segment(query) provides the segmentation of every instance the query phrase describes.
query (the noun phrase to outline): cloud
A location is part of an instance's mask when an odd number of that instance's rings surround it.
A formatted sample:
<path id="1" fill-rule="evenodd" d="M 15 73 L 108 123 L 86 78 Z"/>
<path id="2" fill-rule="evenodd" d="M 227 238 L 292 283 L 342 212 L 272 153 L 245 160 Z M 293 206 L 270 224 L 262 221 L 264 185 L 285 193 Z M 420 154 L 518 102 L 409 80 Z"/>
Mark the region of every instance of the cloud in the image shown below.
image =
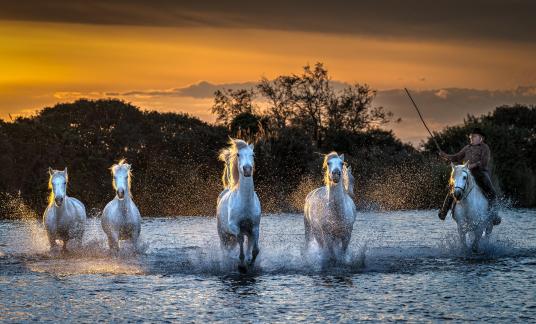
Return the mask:
<path id="1" fill-rule="evenodd" d="M 438 97 L 443 99 L 447 99 L 449 93 L 448 90 L 444 89 L 441 89 L 439 90 L 434 94 Z"/>
<path id="2" fill-rule="evenodd" d="M 63 1 L 59 0 L 40 1 L 30 0 L 19 2 L 0 0 L 2 4 L 0 19 L 13 20 L 59 22 L 91 24 L 159 26 L 180 27 L 220 27 L 266 29 L 344 34 L 370 35 L 389 38 L 398 37 L 406 37 L 414 39 L 432 39 L 438 41 L 446 39 L 479 39 L 536 42 L 536 20 L 533 16 L 536 11 L 536 1 L 524 0 L 512 2 L 500 0 L 476 1 L 448 0 L 430 1 L 401 1 L 395 0 L 373 1 L 307 1 L 303 0 L 259 2 L 241 0 L 231 1 L 184 1 L 154 0 L 150 2 L 141 0 L 117 1 L 94 0 L 90 2 L 82 0 Z"/>
<path id="3" fill-rule="evenodd" d="M 201 99 L 213 97 L 215 91 L 223 89 L 253 88 L 257 84 L 254 82 L 233 83 L 215 84 L 205 81 L 201 81 L 201 82 L 184 87 L 160 90 L 138 90 L 123 92 L 107 92 L 105 96 L 132 96 L 136 97 L 140 96 L 151 97 L 165 97 L 169 96 L 174 97 L 188 97 Z"/>
<path id="4" fill-rule="evenodd" d="M 137 90 L 122 92 L 108 92 L 104 93 L 104 96 L 109 96 L 142 97 L 188 97 L 200 99 L 214 98 L 214 91 L 225 89 L 254 89 L 258 83 L 253 81 L 237 83 L 226 83 L 216 84 L 205 81 L 201 81 L 198 83 L 187 86 L 169 89 L 155 90 Z M 331 81 L 331 85 L 337 90 L 340 90 L 350 85 L 348 83 L 337 81 Z M 56 93 L 61 94 L 62 92 Z"/>

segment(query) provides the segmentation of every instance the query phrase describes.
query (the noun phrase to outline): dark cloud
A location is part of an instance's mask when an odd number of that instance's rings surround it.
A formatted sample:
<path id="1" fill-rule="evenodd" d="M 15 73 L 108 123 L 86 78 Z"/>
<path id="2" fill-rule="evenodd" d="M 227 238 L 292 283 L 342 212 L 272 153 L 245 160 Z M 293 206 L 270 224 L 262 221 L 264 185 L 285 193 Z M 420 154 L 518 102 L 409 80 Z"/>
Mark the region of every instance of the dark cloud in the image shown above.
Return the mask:
<path id="1" fill-rule="evenodd" d="M 262 2 L 238 0 L 234 1 L 181 1 L 163 0 L 143 1 L 139 0 L 107 1 L 101 0 L 85 1 L 81 0 L 61 1 L 57 0 L 41 1 L 34 0 L 18 1 L 0 0 L 0 19 L 99 24 L 170 26 L 202 26 L 252 28 L 345 34 L 368 35 L 383 37 L 403 37 L 415 39 L 428 39 L 441 40 L 448 39 L 471 40 L 475 39 L 520 41 L 532 43 L 536 42 L 536 20 L 534 16 L 536 9 L 536 2 L 528 0 L 504 1 L 495 0 L 479 1 L 444 0 L 436 1 L 400 1 L 396 0 L 370 1 L 266 1 Z"/>

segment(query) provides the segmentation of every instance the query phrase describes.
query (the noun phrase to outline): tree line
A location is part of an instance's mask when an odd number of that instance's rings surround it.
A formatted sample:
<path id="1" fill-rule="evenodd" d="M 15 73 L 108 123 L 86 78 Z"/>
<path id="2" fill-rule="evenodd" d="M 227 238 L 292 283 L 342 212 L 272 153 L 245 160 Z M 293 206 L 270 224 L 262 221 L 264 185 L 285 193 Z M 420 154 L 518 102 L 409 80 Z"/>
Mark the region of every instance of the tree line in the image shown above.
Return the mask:
<path id="1" fill-rule="evenodd" d="M 57 169 L 69 168 L 68 194 L 83 200 L 91 216 L 96 216 L 114 195 L 109 167 L 123 157 L 133 166 L 132 192 L 143 216 L 214 215 L 217 196 L 222 189 L 220 178 L 223 166 L 217 159 L 218 151 L 226 145 L 229 136 L 242 138 L 255 143 L 255 185 L 265 212 L 299 212 L 309 191 L 322 184 L 321 155 L 334 150 L 343 154 L 354 170 L 356 201 L 359 208 L 387 209 L 438 208 L 444 195 L 449 173 L 449 167 L 437 158 L 435 150 L 429 141 L 424 144 L 424 150 L 418 150 L 396 138 L 392 132 L 379 127 L 395 120 L 391 113 L 373 105 L 375 93 L 369 86 L 358 84 L 339 90 L 333 88 L 328 72 L 321 63 L 311 66 L 305 66 L 302 73 L 280 76 L 272 80 L 262 79 L 252 89 L 223 89 L 215 92 L 212 110 L 216 118 L 216 124 L 210 124 L 185 114 L 144 111 L 127 102 L 114 99 L 90 100 L 82 99 L 45 108 L 32 117 L 20 117 L 11 122 L 0 121 L 0 161 L 0 218 L 39 217 L 46 206 L 48 190 L 48 166 Z M 521 206 L 534 206 L 535 163 L 534 128 L 536 112 L 534 107 L 500 107 L 488 116 L 468 117 L 463 125 L 448 127 L 436 135 L 444 150 L 457 150 L 467 142 L 466 131 L 477 123 L 490 135 L 486 137 L 494 155 L 495 179 L 503 193 Z"/>

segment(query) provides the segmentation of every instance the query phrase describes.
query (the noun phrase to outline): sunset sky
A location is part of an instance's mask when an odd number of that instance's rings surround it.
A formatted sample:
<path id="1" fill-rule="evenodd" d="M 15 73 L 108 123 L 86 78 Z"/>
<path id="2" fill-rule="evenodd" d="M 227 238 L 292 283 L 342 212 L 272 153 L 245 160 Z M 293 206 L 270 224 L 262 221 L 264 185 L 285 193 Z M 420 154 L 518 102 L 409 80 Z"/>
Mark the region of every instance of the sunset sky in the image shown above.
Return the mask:
<path id="1" fill-rule="evenodd" d="M 461 122 L 467 114 L 480 114 L 492 110 L 496 105 L 517 103 L 536 104 L 536 1 L 323 1 L 270 1 L 259 3 L 252 1 L 80 1 L 0 1 L 0 117 L 9 120 L 9 116 L 27 115 L 42 107 L 79 98 L 119 97 L 147 109 L 187 112 L 212 122 L 209 111 L 215 88 L 250 86 L 262 77 L 272 78 L 282 74 L 299 73 L 306 63 L 323 62 L 336 83 L 367 83 L 380 92 L 374 104 L 383 106 L 403 119 L 401 123 L 389 126 L 405 141 L 417 142 L 426 136 L 401 88 L 411 88 L 431 127 L 438 130 L 445 125 Z"/>

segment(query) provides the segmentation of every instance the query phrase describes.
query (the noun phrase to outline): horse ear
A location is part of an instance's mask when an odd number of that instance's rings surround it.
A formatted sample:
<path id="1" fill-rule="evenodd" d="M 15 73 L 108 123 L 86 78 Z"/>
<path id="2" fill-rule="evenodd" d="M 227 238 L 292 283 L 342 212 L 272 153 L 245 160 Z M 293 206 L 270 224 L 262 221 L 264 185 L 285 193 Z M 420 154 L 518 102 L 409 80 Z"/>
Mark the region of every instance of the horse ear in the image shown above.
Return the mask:
<path id="1" fill-rule="evenodd" d="M 454 168 L 455 167 L 453 162 L 450 162 L 450 165 L 453 170 Z"/>
<path id="2" fill-rule="evenodd" d="M 250 149 L 253 151 L 254 149 L 254 144 L 252 143 L 253 144 L 249 144 Z"/>
<path id="3" fill-rule="evenodd" d="M 470 161 L 465 161 L 464 165 L 463 163 L 464 168 L 468 166 L 468 162 Z"/>
<path id="4" fill-rule="evenodd" d="M 339 157 L 344 163 L 344 154 L 340 154 L 342 155 L 339 155 Z"/>
<path id="5" fill-rule="evenodd" d="M 49 166 L 48 171 L 49 175 L 52 176 L 54 172 L 52 168 L 50 167 Z"/>
<path id="6" fill-rule="evenodd" d="M 68 170 L 66 166 L 64 170 L 65 177 L 69 176 L 68 175 Z"/>

